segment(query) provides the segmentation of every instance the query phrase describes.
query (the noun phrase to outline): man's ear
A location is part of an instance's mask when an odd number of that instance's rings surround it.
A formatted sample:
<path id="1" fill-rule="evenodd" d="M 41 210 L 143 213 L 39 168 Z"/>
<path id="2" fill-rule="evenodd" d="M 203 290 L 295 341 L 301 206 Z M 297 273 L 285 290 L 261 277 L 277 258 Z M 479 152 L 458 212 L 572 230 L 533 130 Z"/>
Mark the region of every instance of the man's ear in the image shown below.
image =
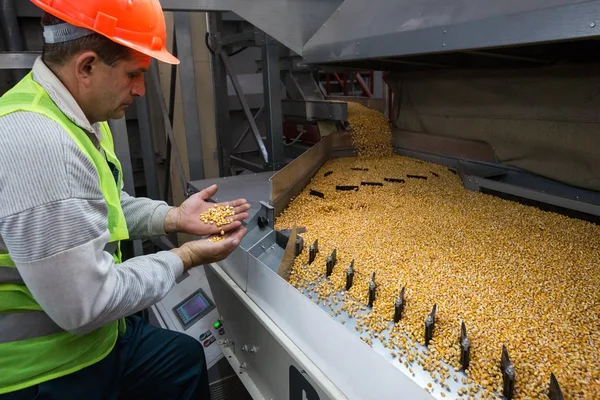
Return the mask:
<path id="1" fill-rule="evenodd" d="M 87 51 L 80 54 L 76 57 L 75 64 L 75 74 L 79 82 L 87 86 L 91 83 L 91 79 L 94 73 L 96 73 L 98 67 L 98 63 L 101 62 L 98 56 L 95 52 L 91 51 Z"/>

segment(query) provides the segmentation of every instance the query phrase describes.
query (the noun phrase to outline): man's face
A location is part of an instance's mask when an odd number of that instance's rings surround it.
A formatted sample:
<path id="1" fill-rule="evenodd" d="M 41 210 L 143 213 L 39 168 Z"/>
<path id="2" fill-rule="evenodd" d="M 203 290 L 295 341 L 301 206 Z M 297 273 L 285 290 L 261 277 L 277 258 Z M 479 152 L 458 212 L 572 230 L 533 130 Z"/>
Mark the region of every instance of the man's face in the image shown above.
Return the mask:
<path id="1" fill-rule="evenodd" d="M 148 69 L 150 65 L 150 57 L 137 52 L 133 52 L 132 56 L 127 60 L 122 60 L 111 66 L 105 64 L 100 62 L 96 71 L 96 75 L 90 88 L 91 102 L 93 110 L 90 112 L 96 121 L 91 122 L 104 121 L 111 119 L 121 119 L 125 114 L 126 108 L 131 105 L 136 97 L 142 97 L 145 93 L 145 89 L 144 74 Z"/>

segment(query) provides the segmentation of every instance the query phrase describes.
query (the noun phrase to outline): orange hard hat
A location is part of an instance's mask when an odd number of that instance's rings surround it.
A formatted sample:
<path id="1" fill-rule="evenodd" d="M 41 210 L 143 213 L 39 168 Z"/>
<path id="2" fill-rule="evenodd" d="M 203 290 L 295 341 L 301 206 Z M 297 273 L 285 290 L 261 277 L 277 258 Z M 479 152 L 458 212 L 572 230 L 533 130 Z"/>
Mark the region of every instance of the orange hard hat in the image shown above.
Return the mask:
<path id="1" fill-rule="evenodd" d="M 115 42 L 149 56 L 170 64 L 179 64 L 179 60 L 166 50 L 166 27 L 163 13 L 159 0 L 30 0 L 36 5 L 48 13 L 73 25 L 88 29 L 104 36 Z"/>

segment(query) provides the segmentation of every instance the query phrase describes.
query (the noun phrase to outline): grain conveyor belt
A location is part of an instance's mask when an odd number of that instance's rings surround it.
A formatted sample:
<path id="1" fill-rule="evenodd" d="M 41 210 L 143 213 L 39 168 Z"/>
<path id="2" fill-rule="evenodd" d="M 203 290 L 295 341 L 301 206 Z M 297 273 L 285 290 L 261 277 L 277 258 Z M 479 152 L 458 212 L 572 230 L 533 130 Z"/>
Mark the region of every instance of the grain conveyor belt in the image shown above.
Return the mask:
<path id="1" fill-rule="evenodd" d="M 552 373 L 566 399 L 594 399 L 600 397 L 600 269 L 598 265 L 600 250 L 600 227 L 591 223 L 464 189 L 459 177 L 445 167 L 392 154 L 388 121 L 351 102 L 349 110 L 354 142 L 361 156 L 328 160 L 309 184 L 277 219 L 277 229 L 290 228 L 294 225 L 305 227 L 304 242 L 311 243 L 318 239 L 318 252 L 310 265 L 308 247 L 296 260 L 290 283 L 302 290 L 316 293 L 315 301 L 329 303 L 337 316 L 342 313 L 356 320 L 356 328 L 367 345 L 379 339 L 410 372 L 416 363 L 430 373 L 431 380 L 446 388 L 442 398 L 494 398 L 513 389 L 513 398 L 548 398 Z M 434 320 L 431 339 L 425 351 L 415 343 L 425 344 L 427 316 Z M 463 373 L 465 346 L 464 333 L 470 346 L 468 369 Z M 467 388 L 452 392 L 448 384 L 451 380 L 464 382 Z M 335 249 L 336 262 L 327 272 L 326 261 Z M 507 378 L 506 370 L 509 365 L 514 369 L 514 382 Z M 500 368 L 504 345 L 509 363 Z M 402 289 L 402 312 L 394 325 Z M 346 291 L 351 262 L 353 280 Z M 351 190 L 336 190 L 337 187 L 355 187 Z M 373 306 L 368 308 L 370 294 Z"/>

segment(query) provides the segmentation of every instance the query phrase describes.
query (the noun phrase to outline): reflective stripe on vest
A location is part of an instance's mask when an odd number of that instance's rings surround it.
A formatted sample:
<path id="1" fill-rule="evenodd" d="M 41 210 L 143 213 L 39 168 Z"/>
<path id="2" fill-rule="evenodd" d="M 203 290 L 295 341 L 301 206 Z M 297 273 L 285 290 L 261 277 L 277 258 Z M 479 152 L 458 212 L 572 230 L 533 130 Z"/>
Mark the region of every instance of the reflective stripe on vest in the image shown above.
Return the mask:
<path id="1" fill-rule="evenodd" d="M 19 272 L 11 259 L 7 257 L 8 255 L 4 254 L 0 254 L 0 283 L 25 284 Z M 112 255 L 115 260 L 115 262 L 119 262 L 120 258 L 118 242 L 108 242 L 105 246 L 104 251 Z"/>
<path id="2" fill-rule="evenodd" d="M 9 254 L 0 254 L 0 372 L 0 395 L 18 390 L 73 373 L 101 360 L 112 350 L 120 331 L 124 331 L 124 320 L 112 322 L 87 334 L 75 335 L 60 329 L 42 309 L 21 279 Z M 0 117 L 18 111 L 32 112 L 43 115 L 61 125 L 94 166 L 98 174 L 99 182 L 108 210 L 108 228 L 110 236 L 108 248 L 118 264 L 121 259 L 119 241 L 128 239 L 129 235 L 120 200 L 122 180 L 121 166 L 115 154 L 112 136 L 107 123 L 100 123 L 102 138 L 100 142 L 101 151 L 96 148 L 87 133 L 77 126 L 64 115 L 41 86 L 34 81 L 31 72 L 0 99 Z M 112 163 L 118 172 L 117 183 L 108 162 Z"/>
<path id="3" fill-rule="evenodd" d="M 8 267 L 2 266 L 0 269 L 0 283 L 20 284 L 24 283 L 17 269 L 13 267 Z"/>
<path id="4" fill-rule="evenodd" d="M 22 279 L 19 272 L 15 267 L 14 263 L 7 254 L 0 254 L 0 283 L 13 283 L 11 284 L 19 283 L 23 283 Z"/>
<path id="5" fill-rule="evenodd" d="M 4 343 L 17 341 L 35 338 L 41 336 L 45 336 L 63 331 L 44 311 L 26 311 L 25 312 L 4 314 L 0 314 L 0 343 Z"/>

